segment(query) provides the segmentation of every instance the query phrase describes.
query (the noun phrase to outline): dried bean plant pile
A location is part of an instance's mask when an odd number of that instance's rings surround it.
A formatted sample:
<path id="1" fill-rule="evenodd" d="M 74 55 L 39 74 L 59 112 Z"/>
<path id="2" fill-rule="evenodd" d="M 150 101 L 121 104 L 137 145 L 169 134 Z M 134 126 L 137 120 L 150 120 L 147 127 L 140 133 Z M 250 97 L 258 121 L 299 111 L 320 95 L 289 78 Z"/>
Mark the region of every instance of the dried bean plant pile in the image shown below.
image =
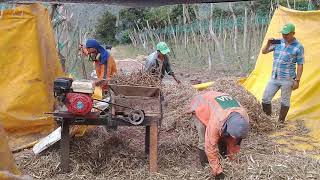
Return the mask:
<path id="1" fill-rule="evenodd" d="M 238 78 L 231 77 L 229 78 L 220 78 L 216 80 L 215 79 L 214 85 L 209 89 L 212 90 L 228 93 L 229 94 L 238 100 L 241 104 L 243 106 L 246 108 L 251 121 L 252 130 L 257 131 L 270 131 L 275 128 L 276 124 L 275 123 L 275 119 L 271 118 L 264 113 L 262 109 L 261 105 L 255 96 L 254 96 L 249 92 L 242 86 L 238 83 Z"/>
<path id="2" fill-rule="evenodd" d="M 192 124 L 192 120 L 188 114 L 184 113 L 189 107 L 190 100 L 197 92 L 188 84 L 177 85 L 175 84 L 167 84 L 162 88 L 165 99 L 163 103 L 164 118 L 159 132 L 158 173 L 148 173 L 148 160 L 144 152 L 144 127 L 119 127 L 117 131 L 112 133 L 105 133 L 99 126 L 90 131 L 83 137 L 74 137 L 71 143 L 71 149 L 70 160 L 71 172 L 64 174 L 59 167 L 59 150 L 58 145 L 53 146 L 38 156 L 34 156 L 30 150 L 26 150 L 19 153 L 15 154 L 15 158 L 23 174 L 27 174 L 36 179 L 137 179 L 195 179 L 199 180 L 213 178 L 210 174 L 210 168 L 202 168 L 198 162 L 197 145 L 197 134 Z M 225 160 L 221 161 L 227 179 L 320 179 L 320 161 L 312 158 L 303 153 L 287 153 L 279 150 L 279 145 L 274 142 L 272 137 L 268 136 L 274 131 L 272 120 L 263 114 L 259 104 L 253 96 L 236 83 L 237 78 L 225 78 L 217 80 L 212 89 L 219 90 L 226 92 L 236 97 L 248 110 L 249 115 L 252 120 L 252 130 L 249 137 L 242 142 L 242 148 L 237 160 L 232 162 Z"/>
<path id="3" fill-rule="evenodd" d="M 130 74 L 120 73 L 114 76 L 110 82 L 110 84 L 122 85 L 135 86 L 155 87 L 160 87 L 161 83 L 160 78 L 150 73 L 146 72 L 142 71 L 144 70 L 138 70 L 140 71 L 131 72 Z"/>

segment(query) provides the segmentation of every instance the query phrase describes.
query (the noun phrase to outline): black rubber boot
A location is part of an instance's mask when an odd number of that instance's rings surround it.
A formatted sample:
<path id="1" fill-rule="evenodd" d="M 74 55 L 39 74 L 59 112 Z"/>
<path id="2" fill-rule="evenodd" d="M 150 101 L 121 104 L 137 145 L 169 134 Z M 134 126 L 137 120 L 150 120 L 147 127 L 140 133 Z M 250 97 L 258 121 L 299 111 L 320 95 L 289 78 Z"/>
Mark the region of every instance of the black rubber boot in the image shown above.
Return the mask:
<path id="1" fill-rule="evenodd" d="M 200 162 L 203 167 L 205 167 L 208 163 L 208 159 L 206 154 L 204 150 L 198 149 Z"/>
<path id="2" fill-rule="evenodd" d="M 281 105 L 279 116 L 279 120 L 278 118 L 279 123 L 283 124 L 287 115 L 287 114 L 289 110 L 289 108 L 290 107 Z"/>
<path id="3" fill-rule="evenodd" d="M 262 103 L 262 107 L 264 112 L 269 116 L 271 116 L 272 112 L 272 106 L 273 105 L 269 104 Z"/>

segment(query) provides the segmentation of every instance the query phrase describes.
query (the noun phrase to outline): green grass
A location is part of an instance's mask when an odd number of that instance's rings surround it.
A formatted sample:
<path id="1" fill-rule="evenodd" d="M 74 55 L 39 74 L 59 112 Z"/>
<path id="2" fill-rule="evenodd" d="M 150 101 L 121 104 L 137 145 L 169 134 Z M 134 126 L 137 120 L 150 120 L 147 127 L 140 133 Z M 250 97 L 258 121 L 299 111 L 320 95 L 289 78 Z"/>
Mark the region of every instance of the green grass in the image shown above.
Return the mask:
<path id="1" fill-rule="evenodd" d="M 152 51 L 142 48 L 141 46 L 135 47 L 133 45 L 129 44 L 130 45 L 119 45 L 115 47 L 113 47 L 111 53 L 116 60 L 118 60 L 130 58 L 134 59 L 135 58 L 140 55 L 147 55 L 152 52 Z"/>

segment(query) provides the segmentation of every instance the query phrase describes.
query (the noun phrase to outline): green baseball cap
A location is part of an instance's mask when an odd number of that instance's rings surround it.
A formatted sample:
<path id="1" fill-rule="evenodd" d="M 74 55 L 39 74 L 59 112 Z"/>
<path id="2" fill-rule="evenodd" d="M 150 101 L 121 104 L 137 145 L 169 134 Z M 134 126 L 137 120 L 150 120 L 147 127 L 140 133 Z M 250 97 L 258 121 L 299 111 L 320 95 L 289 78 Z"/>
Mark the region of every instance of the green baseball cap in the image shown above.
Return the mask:
<path id="1" fill-rule="evenodd" d="M 284 25 L 281 31 L 279 32 L 283 34 L 288 34 L 292 32 L 295 32 L 295 26 L 291 23 Z"/>
<path id="2" fill-rule="evenodd" d="M 170 52 L 170 49 L 169 48 L 165 42 L 160 42 L 156 45 L 158 46 L 156 47 L 158 51 L 159 51 L 163 54 L 166 54 Z"/>

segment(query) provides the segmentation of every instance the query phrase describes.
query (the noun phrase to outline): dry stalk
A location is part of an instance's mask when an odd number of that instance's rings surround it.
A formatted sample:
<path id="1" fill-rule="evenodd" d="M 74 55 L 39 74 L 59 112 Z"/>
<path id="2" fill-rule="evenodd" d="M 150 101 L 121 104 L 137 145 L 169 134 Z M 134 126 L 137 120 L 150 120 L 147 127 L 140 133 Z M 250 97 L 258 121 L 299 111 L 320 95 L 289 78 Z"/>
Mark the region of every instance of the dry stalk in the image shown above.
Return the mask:
<path id="1" fill-rule="evenodd" d="M 145 72 L 142 70 L 138 70 L 140 71 L 132 72 L 129 74 L 121 74 L 121 73 L 114 76 L 110 82 L 110 84 L 122 85 L 135 86 L 154 87 L 160 87 L 161 83 L 160 79 L 156 76 L 152 74 Z"/>
<path id="2" fill-rule="evenodd" d="M 99 126 L 90 131 L 83 137 L 74 138 L 71 142 L 71 172 L 66 174 L 61 173 L 59 167 L 60 161 L 58 144 L 50 148 L 39 156 L 35 156 L 28 150 L 14 154 L 18 165 L 23 174 L 27 174 L 36 179 L 81 179 L 85 180 L 90 179 L 178 179 L 197 179 L 202 180 L 212 178 L 209 168 L 202 169 L 198 160 L 197 149 L 197 132 L 193 127 L 191 119 L 188 115 L 183 113 L 188 109 L 190 100 L 196 93 L 190 85 L 186 84 L 179 86 L 169 84 L 163 87 L 163 91 L 165 99 L 164 104 L 164 117 L 162 126 L 159 135 L 159 157 L 158 161 L 159 173 L 148 173 L 148 162 L 144 153 L 144 127 L 119 127 L 116 134 L 110 133 L 105 133 Z M 280 145 L 275 143 L 275 138 L 269 136 L 270 131 L 273 129 L 272 122 L 262 111 L 259 104 L 253 96 L 236 83 L 237 78 L 224 78 L 217 81 L 212 89 L 226 92 L 234 96 L 246 107 L 251 118 L 253 126 L 248 138 L 243 140 L 241 151 L 236 161 L 231 162 L 227 160 L 221 161 L 227 179 L 320 179 L 320 161 L 309 157 L 304 153 L 295 152 L 291 153 L 281 152 L 279 149 Z M 297 131 L 292 131 L 293 135 L 306 132 L 303 122 L 296 122 Z"/>

